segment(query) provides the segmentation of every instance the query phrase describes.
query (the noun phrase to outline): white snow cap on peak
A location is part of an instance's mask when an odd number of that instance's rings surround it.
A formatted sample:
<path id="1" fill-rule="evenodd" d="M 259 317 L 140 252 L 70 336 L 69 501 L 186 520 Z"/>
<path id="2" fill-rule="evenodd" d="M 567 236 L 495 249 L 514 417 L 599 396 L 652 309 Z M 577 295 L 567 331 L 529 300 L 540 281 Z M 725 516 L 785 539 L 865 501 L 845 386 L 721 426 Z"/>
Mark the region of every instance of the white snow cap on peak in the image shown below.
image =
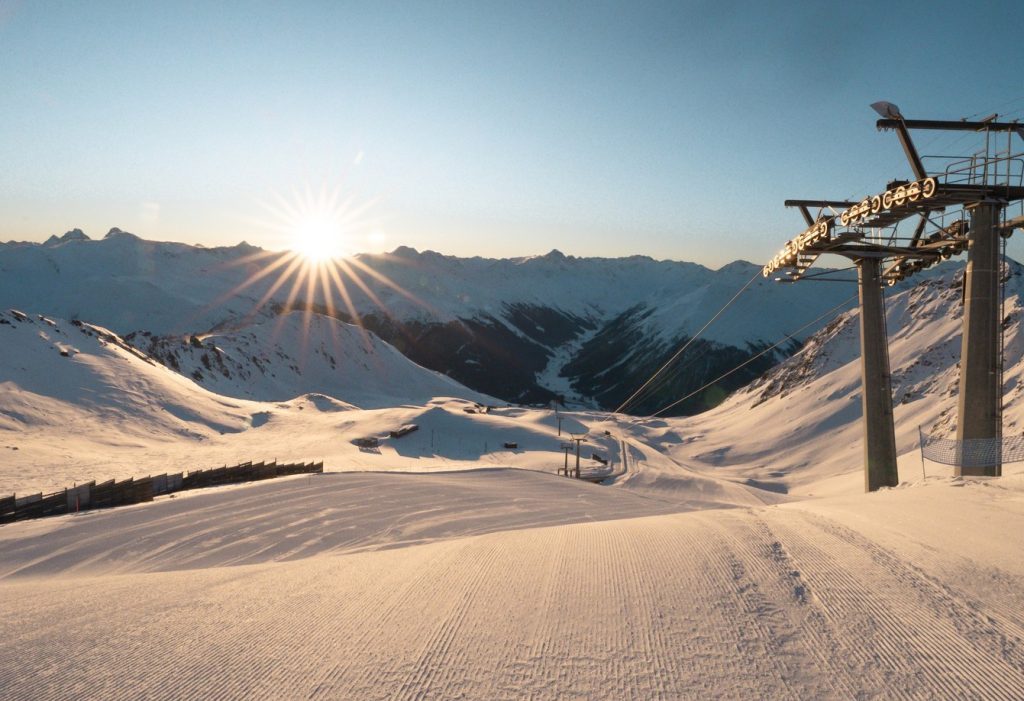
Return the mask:
<path id="1" fill-rule="evenodd" d="M 716 271 L 719 272 L 749 272 L 762 267 L 743 259 L 738 259 L 724 265 Z"/>

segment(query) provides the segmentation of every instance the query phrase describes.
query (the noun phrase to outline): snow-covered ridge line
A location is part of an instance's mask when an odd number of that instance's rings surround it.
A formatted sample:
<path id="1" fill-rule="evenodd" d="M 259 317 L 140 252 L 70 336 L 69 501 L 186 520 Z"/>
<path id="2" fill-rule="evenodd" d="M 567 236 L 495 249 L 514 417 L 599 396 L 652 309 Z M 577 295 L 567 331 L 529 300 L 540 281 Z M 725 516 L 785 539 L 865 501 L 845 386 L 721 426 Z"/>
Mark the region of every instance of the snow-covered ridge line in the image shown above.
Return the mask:
<path id="1" fill-rule="evenodd" d="M 277 279 L 273 274 L 238 293 L 231 292 L 275 261 L 277 255 L 246 245 L 211 249 L 177 243 L 149 242 L 115 227 L 102 240 L 93 240 L 77 229 L 42 244 L 0 244 L 0 301 L 4 306 L 29 307 L 63 318 L 87 317 L 123 334 L 141 329 L 160 334 L 205 332 L 230 319 L 244 317 Z M 703 312 L 702 303 L 712 304 L 734 291 L 759 270 L 754 264 L 738 260 L 714 271 L 695 263 L 660 260 L 642 256 L 612 259 L 566 256 L 555 250 L 546 255 L 504 259 L 462 258 L 400 246 L 390 253 L 357 255 L 354 259 L 410 294 L 406 296 L 354 265 L 343 275 L 359 276 L 395 319 L 443 322 L 489 315 L 502 316 L 507 306 L 546 307 L 588 319 L 613 317 L 640 303 L 659 308 L 679 302 L 670 335 L 697 328 L 688 311 Z M 708 338 L 735 346 L 752 337 L 770 336 L 775 327 L 764 328 L 764 315 L 755 311 L 712 330 Z M 347 286 L 355 308 L 361 315 L 381 311 L 373 299 L 350 280 Z M 758 296 L 784 299 L 811 296 L 765 283 Z M 150 305 L 145 321 L 130 308 L 158 298 L 161 305 Z M 286 283 L 272 299 L 283 303 L 291 289 Z M 327 302 L 319 288 L 311 303 Z M 147 295 L 150 299 L 123 294 L 128 290 Z M 335 309 L 346 309 L 341 299 L 334 299 Z M 120 296 L 99 295 L 103 292 L 122 291 Z M 254 254 L 265 254 L 265 260 L 252 260 Z"/>
<path id="2" fill-rule="evenodd" d="M 439 396 L 459 397 L 482 403 L 495 403 L 496 399 L 468 389 L 446 376 L 415 364 L 370 331 L 315 313 L 292 312 L 238 331 L 186 337 L 161 337 L 145 332 L 129 334 L 125 339 L 152 357 L 210 390 L 227 396 L 265 401 L 286 401 L 303 394 L 319 393 L 337 397 L 362 408 L 378 408 L 406 403 L 422 403 Z"/>

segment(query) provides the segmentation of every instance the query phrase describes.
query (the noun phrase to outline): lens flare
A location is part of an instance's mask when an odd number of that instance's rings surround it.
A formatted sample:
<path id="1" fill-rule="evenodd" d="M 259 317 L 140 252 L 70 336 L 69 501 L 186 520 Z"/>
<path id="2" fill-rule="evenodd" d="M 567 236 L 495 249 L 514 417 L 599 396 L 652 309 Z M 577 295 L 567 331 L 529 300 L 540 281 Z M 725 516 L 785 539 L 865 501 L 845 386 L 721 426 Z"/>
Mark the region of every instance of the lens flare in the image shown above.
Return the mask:
<path id="1" fill-rule="evenodd" d="M 274 336 L 280 332 L 285 314 L 298 311 L 303 315 L 303 337 L 298 339 L 301 349 L 306 349 L 313 314 L 321 314 L 355 324 L 359 327 L 365 349 L 370 349 L 369 334 L 364 327 L 361 312 L 371 311 L 389 319 L 394 317 L 381 299 L 380 292 L 387 290 L 390 297 L 399 296 L 428 311 L 430 307 L 359 256 L 347 249 L 360 231 L 379 232 L 380 222 L 368 215 L 374 201 L 357 203 L 354 197 L 343 193 L 340 186 L 332 189 L 322 186 L 317 192 L 307 186 L 303 191 L 292 191 L 291 199 L 274 193 L 271 202 L 258 203 L 269 215 L 269 219 L 253 221 L 257 226 L 274 231 L 288 248 L 282 251 L 258 251 L 227 263 L 226 267 L 241 267 L 247 273 L 244 279 L 205 308 L 207 311 L 245 295 L 255 301 L 240 325 L 246 325 L 260 314 L 279 316 Z M 335 328 L 335 344 L 341 343 Z"/>

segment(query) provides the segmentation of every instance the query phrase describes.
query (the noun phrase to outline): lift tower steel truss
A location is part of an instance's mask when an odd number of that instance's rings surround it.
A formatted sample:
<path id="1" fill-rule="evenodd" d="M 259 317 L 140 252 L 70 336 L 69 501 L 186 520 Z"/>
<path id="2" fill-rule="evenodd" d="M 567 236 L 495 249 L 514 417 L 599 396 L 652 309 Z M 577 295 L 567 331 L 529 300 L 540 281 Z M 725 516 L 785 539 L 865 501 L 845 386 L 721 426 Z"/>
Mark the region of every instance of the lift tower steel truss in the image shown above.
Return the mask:
<path id="1" fill-rule="evenodd" d="M 882 290 L 883 284 L 891 285 L 966 248 L 965 301 L 957 439 L 961 449 L 957 475 L 1000 475 L 1001 465 L 976 459 L 972 445 L 997 443 L 1001 437 L 1000 249 L 999 238 L 1024 225 L 1024 217 L 1003 225 L 1005 207 L 1010 202 L 1024 200 L 1024 167 L 1020 167 L 1024 154 L 1013 153 L 1009 143 L 1014 133 L 1024 138 L 1024 124 L 996 122 L 992 118 L 978 122 L 905 120 L 894 105 L 876 102 L 875 109 L 884 105 L 886 118 L 877 121 L 878 129 L 895 129 L 916 180 L 890 182 L 885 191 L 856 203 L 837 200 L 786 200 L 786 206 L 798 207 L 809 228 L 790 241 L 762 270 L 765 277 L 778 273 L 777 281 L 794 282 L 803 279 L 808 268 L 825 252 L 850 257 L 858 269 L 863 390 L 865 483 L 867 491 L 898 484 L 890 376 Z M 929 174 L 910 136 L 910 129 L 937 129 L 982 132 L 986 140 L 985 153 L 951 159 L 943 171 Z M 920 216 L 912 238 L 897 245 L 896 229 L 902 220 Z M 1005 132 L 1009 141 L 1005 152 L 991 154 L 991 134 Z M 886 241 L 881 231 L 891 228 L 893 232 Z M 817 217 L 811 214 L 810 208 L 818 208 Z"/>

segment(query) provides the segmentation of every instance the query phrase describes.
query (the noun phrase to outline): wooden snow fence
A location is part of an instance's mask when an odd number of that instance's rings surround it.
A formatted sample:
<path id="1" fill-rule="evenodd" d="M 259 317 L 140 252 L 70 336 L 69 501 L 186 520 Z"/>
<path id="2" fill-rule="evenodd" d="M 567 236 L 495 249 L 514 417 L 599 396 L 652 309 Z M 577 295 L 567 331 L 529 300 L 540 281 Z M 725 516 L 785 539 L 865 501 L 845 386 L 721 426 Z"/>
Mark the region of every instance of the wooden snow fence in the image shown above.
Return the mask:
<path id="1" fill-rule="evenodd" d="M 153 500 L 152 482 L 150 478 L 142 478 L 116 482 L 112 480 L 99 484 L 92 482 L 48 494 L 39 493 L 20 497 L 14 495 L 0 499 L 0 524 L 16 521 L 57 515 L 95 508 L 103 508 Z"/>
<path id="2" fill-rule="evenodd" d="M 270 463 L 255 463 L 247 462 L 231 467 L 224 467 L 193 471 L 186 474 L 181 479 L 182 484 L 181 489 L 190 489 L 262 480 L 291 475 L 323 473 L 323 462 L 313 463 L 291 463 L 279 464 L 275 461 Z"/>
<path id="3" fill-rule="evenodd" d="M 16 513 L 16 497 L 12 495 L 8 497 L 0 497 L 0 523 L 2 523 L 14 520 L 14 516 Z"/>
<path id="4" fill-rule="evenodd" d="M 109 480 L 101 483 L 91 482 L 49 494 L 40 493 L 24 496 L 0 497 L 0 524 L 91 509 L 115 507 L 153 501 L 154 497 L 184 490 L 261 480 L 290 475 L 323 473 L 323 462 L 277 464 L 275 460 L 270 463 L 257 463 L 247 462 L 234 466 L 128 479 L 121 481 Z"/>

